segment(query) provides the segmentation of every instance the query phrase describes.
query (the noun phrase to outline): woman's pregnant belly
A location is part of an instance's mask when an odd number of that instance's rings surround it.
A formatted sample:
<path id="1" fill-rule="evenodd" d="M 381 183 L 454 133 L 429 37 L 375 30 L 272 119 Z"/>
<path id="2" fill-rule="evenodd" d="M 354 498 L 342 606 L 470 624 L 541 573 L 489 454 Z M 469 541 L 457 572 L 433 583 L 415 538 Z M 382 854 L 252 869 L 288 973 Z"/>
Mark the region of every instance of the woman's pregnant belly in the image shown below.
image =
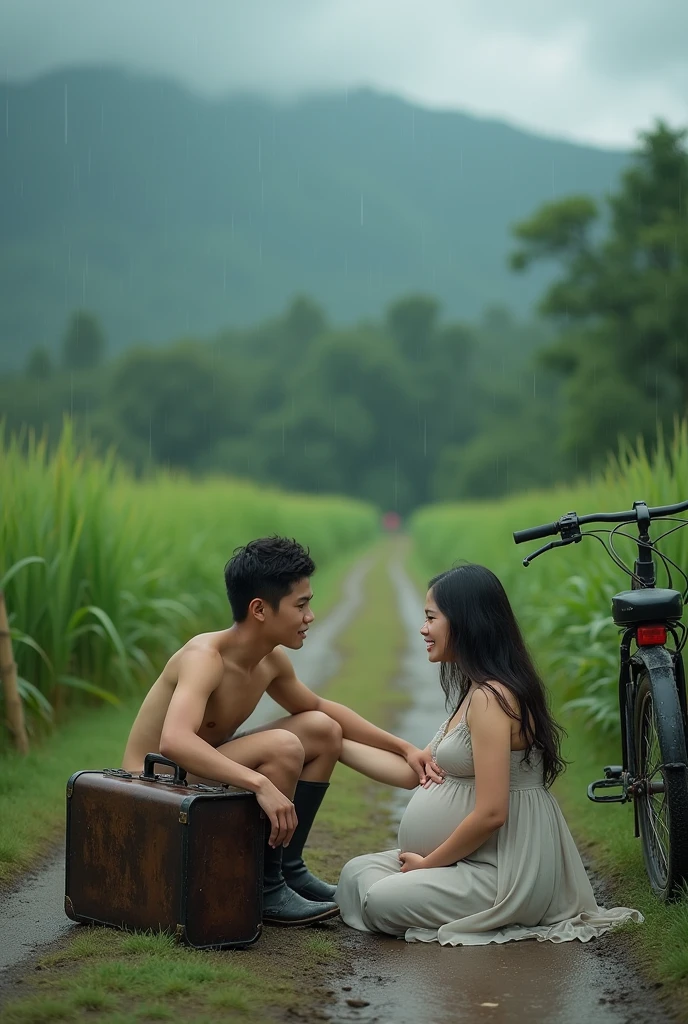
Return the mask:
<path id="1" fill-rule="evenodd" d="M 418 788 L 411 797 L 399 825 L 398 838 L 399 848 L 405 852 L 413 852 L 425 857 L 443 843 L 474 808 L 475 798 L 475 788 L 447 777 L 442 784 L 434 784 L 428 789 Z"/>

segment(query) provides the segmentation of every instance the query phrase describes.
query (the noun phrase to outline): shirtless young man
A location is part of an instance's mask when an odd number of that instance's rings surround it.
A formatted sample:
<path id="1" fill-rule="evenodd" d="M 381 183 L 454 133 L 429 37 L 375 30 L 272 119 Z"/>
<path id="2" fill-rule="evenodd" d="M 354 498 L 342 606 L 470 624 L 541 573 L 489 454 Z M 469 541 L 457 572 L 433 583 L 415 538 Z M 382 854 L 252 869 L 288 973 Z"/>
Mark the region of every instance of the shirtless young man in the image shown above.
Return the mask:
<path id="1" fill-rule="evenodd" d="M 179 763 L 189 774 L 189 781 L 227 784 L 254 792 L 272 827 L 265 848 L 263 921 L 285 925 L 306 924 L 338 915 L 339 909 L 332 899 L 335 887 L 313 876 L 303 863 L 303 848 L 341 752 L 343 738 L 403 755 L 411 769 L 411 784 L 424 775 L 426 757 L 417 748 L 372 725 L 345 706 L 320 698 L 297 679 L 289 658 L 281 648 L 301 649 L 312 620 L 310 578 L 316 568 L 308 553 L 295 541 L 274 537 L 255 540 L 236 551 L 225 568 L 225 584 L 235 623 L 231 628 L 194 637 L 172 656 L 146 696 L 131 731 L 121 766 L 130 772 L 141 772 L 146 753 L 157 752 Z M 288 716 L 241 735 L 236 733 L 266 692 L 288 712 Z"/>

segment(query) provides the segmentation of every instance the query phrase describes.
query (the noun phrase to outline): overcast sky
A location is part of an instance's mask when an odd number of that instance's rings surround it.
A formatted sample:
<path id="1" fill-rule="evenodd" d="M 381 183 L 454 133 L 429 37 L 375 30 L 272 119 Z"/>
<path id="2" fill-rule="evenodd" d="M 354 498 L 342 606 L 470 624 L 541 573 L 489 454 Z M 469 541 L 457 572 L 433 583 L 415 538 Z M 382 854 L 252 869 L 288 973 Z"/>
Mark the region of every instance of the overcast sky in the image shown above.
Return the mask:
<path id="1" fill-rule="evenodd" d="M 29 77 L 66 65 L 107 63 L 174 77 L 198 91 L 214 94 L 240 89 L 287 98 L 303 93 L 368 85 L 434 107 L 453 108 L 495 117 L 544 133 L 612 146 L 629 144 L 660 115 L 674 125 L 688 125 L 688 0 L 241 0 L 0 0 L 0 74 L 6 81 Z"/>

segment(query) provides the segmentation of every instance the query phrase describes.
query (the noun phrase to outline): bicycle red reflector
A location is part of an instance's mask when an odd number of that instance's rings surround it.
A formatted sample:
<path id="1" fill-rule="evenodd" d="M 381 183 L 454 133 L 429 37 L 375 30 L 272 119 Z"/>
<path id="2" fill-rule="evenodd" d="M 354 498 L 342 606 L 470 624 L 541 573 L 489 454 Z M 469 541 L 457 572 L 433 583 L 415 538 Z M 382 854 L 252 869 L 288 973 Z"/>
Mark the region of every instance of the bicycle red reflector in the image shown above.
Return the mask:
<path id="1" fill-rule="evenodd" d="M 666 644 L 667 636 L 667 628 L 664 626 L 640 626 L 637 630 L 636 638 L 638 646 L 661 645 Z"/>

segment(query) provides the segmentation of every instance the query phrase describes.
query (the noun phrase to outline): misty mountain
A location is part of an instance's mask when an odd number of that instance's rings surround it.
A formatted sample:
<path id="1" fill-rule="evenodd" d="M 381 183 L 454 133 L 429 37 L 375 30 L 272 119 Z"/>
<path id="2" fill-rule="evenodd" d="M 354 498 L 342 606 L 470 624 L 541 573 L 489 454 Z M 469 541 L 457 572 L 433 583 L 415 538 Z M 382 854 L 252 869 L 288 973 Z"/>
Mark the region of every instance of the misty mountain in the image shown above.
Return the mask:
<path id="1" fill-rule="evenodd" d="M 81 306 L 101 317 L 112 351 L 138 341 L 158 341 L 258 321 L 284 308 L 295 293 L 311 293 L 335 321 L 346 323 L 379 313 L 389 301 L 410 290 L 438 295 L 448 316 L 470 319 L 492 304 L 503 304 L 522 314 L 532 306 L 547 279 L 543 271 L 516 277 L 506 267 L 511 224 L 528 216 L 540 203 L 574 192 L 600 196 L 614 185 L 628 155 L 544 138 L 499 123 L 452 112 L 433 111 L 366 90 L 281 104 L 247 96 L 204 99 L 172 83 L 101 68 L 58 72 L 26 84 L 5 85 L 4 130 L 0 132 L 0 365 L 17 365 L 36 344 L 55 349 L 70 311 Z"/>

